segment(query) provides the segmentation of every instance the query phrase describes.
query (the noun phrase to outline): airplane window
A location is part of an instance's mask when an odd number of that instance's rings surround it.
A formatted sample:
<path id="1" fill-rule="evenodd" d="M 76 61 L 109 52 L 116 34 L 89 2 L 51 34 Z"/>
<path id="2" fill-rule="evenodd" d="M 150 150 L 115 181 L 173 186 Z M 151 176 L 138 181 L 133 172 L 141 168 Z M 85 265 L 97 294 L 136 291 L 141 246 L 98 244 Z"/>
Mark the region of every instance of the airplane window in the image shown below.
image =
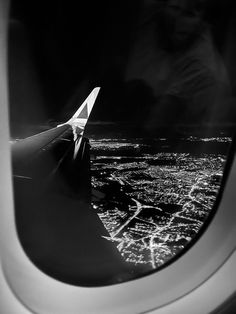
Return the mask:
<path id="1" fill-rule="evenodd" d="M 43 1 L 31 4 L 24 0 L 19 4 L 16 0 L 11 2 L 11 12 L 9 24 L 9 105 L 16 227 L 21 244 L 28 257 L 37 267 L 48 275 L 67 283 L 80 286 L 100 286 L 120 283 L 147 275 L 166 267 L 194 244 L 208 226 L 217 209 L 233 154 L 233 140 L 236 120 L 235 101 L 235 2 L 223 1 L 136 0 L 114 2 L 100 1 L 90 1 L 68 4 L 61 0 Z"/>

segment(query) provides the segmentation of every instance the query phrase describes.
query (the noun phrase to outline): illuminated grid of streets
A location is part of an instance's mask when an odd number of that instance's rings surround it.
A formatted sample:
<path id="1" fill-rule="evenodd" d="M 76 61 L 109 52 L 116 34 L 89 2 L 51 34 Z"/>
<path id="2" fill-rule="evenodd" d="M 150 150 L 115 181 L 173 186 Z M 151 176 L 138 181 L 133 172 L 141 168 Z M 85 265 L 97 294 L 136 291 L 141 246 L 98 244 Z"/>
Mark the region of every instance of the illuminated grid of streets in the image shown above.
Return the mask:
<path id="1" fill-rule="evenodd" d="M 148 145 L 129 140 L 100 139 L 91 141 L 91 151 L 93 155 L 92 168 L 92 179 L 93 197 L 92 206 L 99 216 L 110 235 L 107 240 L 114 242 L 125 261 L 154 270 L 173 257 L 191 241 L 198 232 L 213 207 L 220 185 L 226 158 L 224 154 L 207 153 L 203 154 L 176 152 L 160 152 L 150 149 L 150 142 Z M 231 139 L 219 138 L 218 142 L 229 141 Z M 217 138 L 208 140 L 217 142 Z M 195 140 L 190 138 L 185 142 Z"/>

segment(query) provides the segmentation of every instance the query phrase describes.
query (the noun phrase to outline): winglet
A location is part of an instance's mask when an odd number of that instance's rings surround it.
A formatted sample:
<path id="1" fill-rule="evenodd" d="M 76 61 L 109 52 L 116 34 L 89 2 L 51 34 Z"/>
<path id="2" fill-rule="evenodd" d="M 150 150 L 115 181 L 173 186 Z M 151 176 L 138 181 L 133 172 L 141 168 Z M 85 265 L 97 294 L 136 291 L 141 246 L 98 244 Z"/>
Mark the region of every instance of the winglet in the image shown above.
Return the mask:
<path id="1" fill-rule="evenodd" d="M 56 126 L 59 127 L 63 125 L 71 125 L 73 131 L 74 139 L 75 146 L 74 149 L 73 159 L 75 160 L 76 157 L 80 147 L 81 141 L 84 131 L 84 129 L 88 120 L 90 114 L 94 105 L 96 99 L 100 89 L 100 87 L 95 87 L 92 91 L 72 117 L 73 118 L 69 119 L 66 123 Z"/>
<path id="2" fill-rule="evenodd" d="M 100 89 L 100 87 L 97 87 L 92 90 L 92 91 L 80 107 L 75 113 L 73 116 L 67 123 L 71 122 L 76 119 L 83 119 L 88 120 L 89 116 L 91 112 L 96 99 Z"/>
<path id="3" fill-rule="evenodd" d="M 82 104 L 75 113 L 66 123 L 58 125 L 58 127 L 63 125 L 68 124 L 77 129 L 77 132 L 82 136 L 85 127 L 93 107 L 98 94 L 100 90 L 100 87 L 97 87 L 92 90 L 92 91 Z"/>

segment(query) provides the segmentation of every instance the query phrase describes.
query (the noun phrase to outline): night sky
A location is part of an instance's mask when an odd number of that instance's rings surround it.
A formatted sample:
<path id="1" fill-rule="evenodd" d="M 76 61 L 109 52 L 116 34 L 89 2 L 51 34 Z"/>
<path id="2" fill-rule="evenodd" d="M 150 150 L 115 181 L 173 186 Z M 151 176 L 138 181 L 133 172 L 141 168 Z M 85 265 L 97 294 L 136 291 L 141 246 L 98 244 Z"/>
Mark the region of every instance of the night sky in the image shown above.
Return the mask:
<path id="1" fill-rule="evenodd" d="M 64 2 L 59 0 L 45 1 L 12 1 L 11 15 L 19 25 L 10 25 L 10 55 L 14 55 L 12 58 L 18 59 L 17 51 L 21 49 L 22 43 L 15 44 L 19 37 L 24 37 L 23 44 L 27 41 L 27 50 L 30 50 L 31 59 L 43 92 L 47 102 L 46 107 L 49 115 L 55 115 L 54 109 L 62 109 L 76 93 L 79 88 L 85 81 L 88 86 L 86 91 L 81 92 L 81 98 L 85 97 L 90 88 L 97 84 L 102 79 L 103 73 L 110 70 L 115 55 L 125 54 L 125 48 L 128 44 L 129 29 L 132 18 L 130 17 L 136 12 L 133 3 L 138 3 L 138 1 L 130 1 L 124 5 L 124 1 L 120 1 L 115 3 L 111 1 L 70 1 Z"/>
<path id="2" fill-rule="evenodd" d="M 149 109 L 140 107 L 142 103 L 154 103 L 155 93 L 148 85 L 139 80 L 129 83 L 127 88 L 126 72 L 140 25 L 140 17 L 145 9 L 145 3 L 152 2 L 148 0 L 110 1 L 106 0 L 96 1 L 90 0 L 84 1 L 40 0 L 42 1 L 13 0 L 11 4 L 11 20 L 9 28 L 9 68 L 10 90 L 10 111 L 11 123 L 42 123 L 51 119 L 56 120 L 65 120 L 76 108 L 76 104 L 81 102 L 94 86 L 103 86 L 98 101 L 92 114 L 91 120 L 121 120 L 125 116 L 132 115 L 139 105 L 137 121 L 141 119 Z M 206 6 L 205 17 L 212 27 L 215 45 L 221 54 L 223 55 L 229 27 L 233 27 L 232 21 L 235 16 L 234 1 L 208 0 Z M 235 65 L 231 66 L 231 77 L 235 78 Z"/>

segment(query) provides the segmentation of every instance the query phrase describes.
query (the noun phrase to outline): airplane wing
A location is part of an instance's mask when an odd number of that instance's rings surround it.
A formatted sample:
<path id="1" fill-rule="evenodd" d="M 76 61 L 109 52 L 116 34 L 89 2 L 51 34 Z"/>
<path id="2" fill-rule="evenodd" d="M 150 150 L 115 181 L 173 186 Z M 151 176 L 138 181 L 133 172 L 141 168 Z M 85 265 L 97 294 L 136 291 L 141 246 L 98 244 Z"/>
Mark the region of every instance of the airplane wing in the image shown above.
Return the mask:
<path id="1" fill-rule="evenodd" d="M 65 123 L 46 131 L 15 142 L 11 146 L 12 154 L 13 174 L 16 176 L 23 176 L 24 174 L 30 175 L 29 172 L 30 164 L 33 164 L 33 169 L 37 165 L 40 159 L 43 160 L 40 166 L 41 174 L 43 169 L 47 168 L 47 171 L 54 171 L 63 156 L 67 155 L 68 151 L 71 151 L 73 145 L 74 147 L 73 159 L 75 159 L 82 143 L 82 138 L 87 121 L 99 92 L 100 88 L 96 87 L 92 91 L 70 120 Z M 52 157 L 53 162 L 45 162 L 45 156 L 49 155 Z M 57 150 L 58 144 L 60 146 L 61 154 Z M 44 175 L 45 177 L 45 172 L 43 170 Z"/>
<path id="2" fill-rule="evenodd" d="M 113 243 L 109 243 L 104 237 L 108 234 L 100 219 L 91 207 L 91 187 L 89 145 L 88 140 L 83 135 L 86 124 L 100 88 L 95 88 L 69 121 L 52 129 L 16 142 L 12 147 L 12 161 L 16 225 L 20 241 L 26 253 L 36 266 L 47 274 L 62 281 L 73 284 L 88 285 L 97 285 L 110 281 L 118 272 L 123 272 L 125 263 L 122 259 L 117 249 Z"/>

